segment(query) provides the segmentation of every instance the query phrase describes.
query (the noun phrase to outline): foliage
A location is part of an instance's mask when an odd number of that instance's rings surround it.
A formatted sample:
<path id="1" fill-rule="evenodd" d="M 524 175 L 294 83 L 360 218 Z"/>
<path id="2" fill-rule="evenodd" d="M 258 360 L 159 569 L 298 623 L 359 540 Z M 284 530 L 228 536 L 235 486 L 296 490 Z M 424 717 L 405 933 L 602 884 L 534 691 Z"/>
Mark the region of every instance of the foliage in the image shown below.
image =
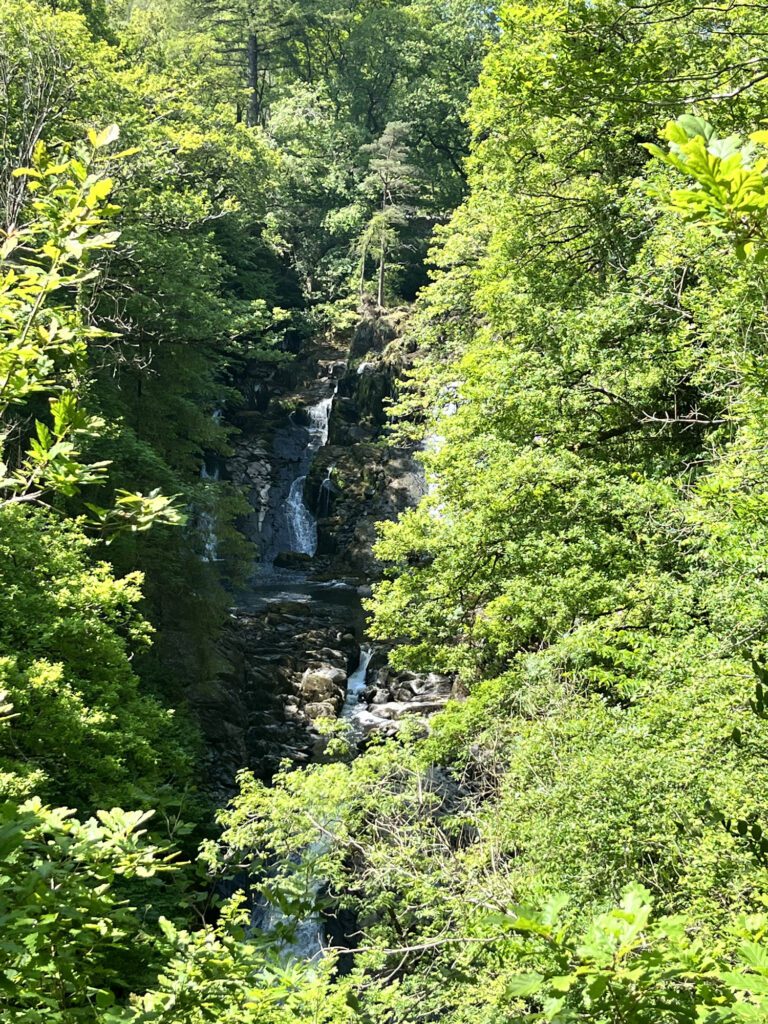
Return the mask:
<path id="1" fill-rule="evenodd" d="M 144 826 L 151 815 L 142 812 L 100 811 L 96 817 L 80 823 L 69 809 L 53 809 L 33 800 L 18 806 L 4 805 L 0 811 L 0 917 L 2 921 L 3 972 L 0 976 L 0 1007 L 6 1019 L 22 1022 L 102 1020 L 100 1010 L 115 1002 L 114 993 L 133 981 L 150 947 L 141 917 L 121 893 L 121 883 L 138 878 L 154 878 L 169 867 L 164 852 L 148 843 Z"/>
<path id="2" fill-rule="evenodd" d="M 103 481 L 109 462 L 82 463 L 78 443 L 103 429 L 103 421 L 85 411 L 79 400 L 85 389 L 88 345 L 106 336 L 106 332 L 87 323 L 83 303 L 83 286 L 98 275 L 96 269 L 85 269 L 89 253 L 113 246 L 120 232 L 101 232 L 105 215 L 114 210 L 106 204 L 113 183 L 102 174 L 88 172 L 94 152 L 115 141 L 120 132 L 115 125 L 99 133 L 90 131 L 91 152 L 84 151 L 56 163 L 41 142 L 35 152 L 32 166 L 15 173 L 31 178 L 28 188 L 33 197 L 30 222 L 6 232 L 3 247 L 2 321 L 4 330 L 1 365 L 0 419 L 4 419 L 3 450 L 16 446 L 15 466 L 0 462 L 0 490 L 7 494 L 3 504 L 41 501 L 50 493 L 66 497 L 78 495 L 83 487 Z M 156 491 L 147 496 L 122 489 L 112 510 L 87 505 L 106 534 L 125 529 L 145 531 L 157 523 L 177 524 L 184 521 L 173 500 Z M 8 415 L 14 408 L 29 409 L 30 400 L 48 392 L 50 397 L 50 426 L 38 418 L 27 451 L 23 452 L 25 420 L 14 420 Z M 78 294 L 75 303 L 53 305 L 48 298 L 65 290 Z"/>
<path id="3" fill-rule="evenodd" d="M 251 1024 L 256 1021 L 266 1024 L 341 1024 L 349 1018 L 342 998 L 328 991 L 333 965 L 329 960 L 317 971 L 300 964 L 283 964 L 266 949 L 263 939 L 245 938 L 250 915 L 235 901 L 226 909 L 218 929 L 202 929 L 192 933 L 174 928 L 170 922 L 161 919 L 160 926 L 169 945 L 170 956 L 156 987 L 134 1000 L 126 1014 L 106 1015 L 105 1024 L 121 1021 L 172 1024 L 182 1021 L 194 1024 L 215 1020 L 231 1024 Z"/>
<path id="4" fill-rule="evenodd" d="M 687 933 L 700 935 L 701 950 L 719 950 L 716 972 L 739 957 L 733 922 L 759 910 L 764 885 L 760 788 L 765 772 L 753 664 L 762 672 L 767 628 L 761 565 L 764 555 L 764 406 L 763 135 L 741 140 L 764 117 L 764 93 L 751 59 L 759 30 L 753 11 L 711 13 L 672 2 L 656 13 L 607 2 L 592 6 L 508 5 L 501 12 L 504 33 L 490 54 L 471 110 L 475 141 L 470 167 L 470 198 L 441 236 L 434 281 L 422 299 L 413 333 L 431 346 L 431 357 L 413 376 L 398 410 L 434 438 L 423 456 L 432 486 L 420 507 L 382 529 L 379 552 L 391 571 L 373 601 L 375 636 L 405 641 L 394 655 L 399 668 L 453 670 L 470 696 L 437 720 L 421 756 L 457 776 L 469 805 L 475 838 L 450 867 L 416 868 L 424 884 L 433 873 L 431 902 L 448 915 L 447 932 L 475 942 L 474 920 L 455 897 L 485 907 L 544 898 L 558 888 L 571 894 L 576 937 L 635 879 L 652 889 L 663 914 L 684 915 L 675 942 L 656 934 L 647 956 L 611 984 L 625 987 L 620 1006 L 594 981 L 595 965 L 571 948 L 571 969 L 552 963 L 552 944 L 503 946 L 505 954 L 444 955 L 421 974 L 417 963 L 397 976 L 400 989 L 381 998 L 395 1019 L 408 1020 L 407 1002 L 428 991 L 434 1013 L 455 1021 L 517 1019 L 506 988 L 510 960 L 546 978 L 583 970 L 580 980 L 521 1010 L 588 1020 L 695 1019 L 696 985 L 705 1019 L 762 1019 L 758 981 L 718 987 L 704 954 L 686 962 Z M 684 111 L 695 99 L 695 112 L 667 125 L 668 150 L 647 144 L 657 159 L 648 164 L 641 143 L 657 136 L 664 110 Z M 476 977 L 438 996 L 426 974 Z M 397 949 L 396 932 L 371 945 Z M 406 944 L 416 948 L 430 937 L 419 930 Z M 408 902 L 398 893 L 393 913 Z"/>
<path id="5" fill-rule="evenodd" d="M 192 10 L 205 14 L 224 66 L 234 78 L 229 89 L 240 118 L 263 127 L 279 148 L 282 164 L 274 224 L 285 251 L 289 251 L 307 296 L 320 302 L 345 301 L 357 290 L 359 279 L 359 241 L 372 215 L 361 187 L 370 174 L 371 148 L 393 122 L 411 125 L 411 163 L 423 173 L 424 185 L 420 196 L 422 217 L 411 225 L 401 278 L 395 290 L 410 299 L 424 279 L 422 263 L 431 228 L 455 206 L 464 191 L 463 162 L 469 142 L 462 109 L 477 76 L 485 38 L 495 30 L 490 6 L 471 0 L 400 0 L 385 4 L 370 0 L 352 5 L 343 0 L 304 0 L 300 3 L 276 3 L 272 0 L 191 0 Z"/>
<path id="6" fill-rule="evenodd" d="M 399 240 L 398 228 L 406 225 L 416 211 L 404 201 L 418 191 L 418 175 L 415 167 L 408 162 L 408 150 L 406 139 L 410 125 L 392 121 L 377 142 L 363 148 L 363 152 L 370 154 L 369 173 L 361 185 L 361 191 L 370 193 L 378 203 L 369 220 L 358 243 L 360 262 L 360 283 L 361 301 L 364 295 L 366 266 L 370 253 L 376 254 L 378 261 L 377 304 L 383 308 L 384 302 L 387 263 L 393 251 L 397 250 Z"/>
<path id="7" fill-rule="evenodd" d="M 55 516 L 18 507 L 3 510 L 0 521 L 2 595 L 0 599 L 0 677 L 15 715 L 0 737 L 3 792 L 30 793 L 30 789 L 58 802 L 66 800 L 89 809 L 117 800 L 136 806 L 167 781 L 182 789 L 189 780 L 188 743 L 174 725 L 172 714 L 142 693 L 130 661 L 146 645 L 151 631 L 134 608 L 141 596 L 139 574 L 116 580 L 108 565 L 91 561 L 92 541 L 87 541 L 77 523 L 63 523 Z"/>
<path id="8" fill-rule="evenodd" d="M 0 613 L 0 743 L 4 790 L 79 806 L 180 806 L 192 773 L 183 702 L 218 671 L 215 643 L 230 598 L 205 556 L 204 523 L 215 521 L 230 583 L 250 558 L 233 524 L 245 506 L 233 488 L 200 470 L 232 449 L 225 413 L 250 401 L 242 380 L 265 382 L 314 350 L 312 332 L 346 325 L 375 257 L 379 302 L 411 300 L 425 282 L 424 251 L 432 240 L 433 279 L 418 299 L 409 344 L 428 349 L 398 396 L 399 432 L 422 441 L 429 490 L 417 508 L 381 528 L 378 551 L 387 571 L 371 602 L 373 636 L 397 644 L 391 663 L 404 670 L 452 672 L 462 694 L 420 737 L 417 726 L 351 760 L 343 742 L 330 745 L 325 763 L 282 773 L 267 787 L 248 773 L 199 860 L 213 890 L 234 875 L 273 908 L 261 935 L 242 895 L 193 919 L 181 873 L 138 837 L 142 812 L 102 812 L 86 824 L 36 802 L 4 809 L 7 948 L 15 974 L 1 982 L 10 1020 L 188 1021 L 489 1024 L 536 1019 L 614 1024 L 761 1021 L 768 1013 L 765 902 L 768 822 L 764 812 L 768 628 L 766 478 L 766 171 L 764 17 L 759 6 L 533 0 L 492 8 L 466 0 L 125 2 L 102 6 L 0 1 L 4 115 L 0 180 L 6 213 L 0 367 L 5 422 Z M 322 917 L 336 945 L 309 965 L 294 962 L 296 925 Z M 135 156 L 115 161 L 95 126 L 115 120 Z M 148 625 L 136 613 L 141 572 L 159 642 L 147 660 Z M 465 127 L 461 112 L 489 36 L 491 42 Z M 189 522 L 175 531 L 169 494 L 184 496 Z M 75 142 L 89 131 L 99 161 L 87 165 Z M 83 508 L 110 547 L 84 538 Z M 177 724 L 150 691 L 178 704 Z"/>
<path id="9" fill-rule="evenodd" d="M 78 439 L 97 434 L 104 422 L 85 411 L 81 404 L 88 346 L 106 335 L 104 331 L 87 323 L 82 301 L 82 287 L 98 273 L 86 265 L 91 253 L 113 246 L 120 233 L 102 231 L 106 215 L 114 211 L 107 202 L 113 183 L 101 173 L 88 173 L 95 152 L 115 141 L 120 131 L 114 126 L 90 135 L 91 150 L 56 161 L 42 143 L 37 146 L 31 167 L 18 169 L 13 174 L 29 178 L 28 190 L 33 196 L 26 224 L 7 230 L 0 252 L 0 322 L 2 326 L 0 365 L 0 420 L 3 426 L 0 472 L 0 491 L 8 494 L 3 503 L 37 501 L 51 492 L 69 497 L 104 478 L 107 463 L 84 464 L 79 460 Z M 181 521 L 171 501 L 151 503 L 126 491 L 119 514 L 128 523 L 147 529 L 155 520 L 173 523 Z M 13 445 L 24 449 L 24 423 L 9 418 L 11 409 L 28 407 L 31 399 L 47 393 L 50 397 L 50 426 L 37 418 L 28 449 L 9 466 L 7 452 Z M 49 297 L 68 292 L 78 295 L 76 302 L 52 304 Z"/>
<path id="10" fill-rule="evenodd" d="M 645 146 L 651 153 L 697 182 L 698 188 L 673 190 L 670 196 L 670 207 L 682 213 L 693 222 L 704 222 L 718 236 L 730 236 L 736 244 L 736 253 L 741 259 L 749 256 L 761 260 L 765 258 L 764 239 L 764 214 L 768 201 L 766 190 L 768 162 L 764 157 L 755 160 L 752 146 L 748 151 L 743 148 L 743 141 L 736 134 L 724 139 L 717 138 L 713 127 L 701 118 L 683 116 L 677 121 L 669 123 L 663 134 L 670 144 L 667 153 L 654 144 Z M 749 139 L 754 143 L 768 144 L 768 132 L 752 132 Z"/>
<path id="11" fill-rule="evenodd" d="M 554 951 L 557 972 L 547 976 L 534 973 L 516 975 L 508 981 L 507 992 L 510 997 L 534 997 L 542 1009 L 532 1017 L 551 1021 L 614 1020 L 645 1022 L 696 1020 L 715 1021 L 761 1021 L 766 1015 L 768 956 L 765 945 L 765 915 L 753 915 L 738 923 L 737 967 L 722 958 L 722 954 L 686 932 L 686 919 L 679 917 L 651 918 L 653 901 L 650 892 L 639 885 L 626 888 L 619 906 L 595 918 L 585 934 L 575 934 L 559 920 L 557 899 L 540 915 L 524 909 L 510 922 L 511 929 Z"/>
<path id="12" fill-rule="evenodd" d="M 266 955 L 262 942 L 244 940 L 245 916 L 236 899 L 224 909 L 219 927 L 189 933 L 166 918 L 147 915 L 138 905 L 143 886 L 160 886 L 173 867 L 173 854 L 147 841 L 146 828 L 152 812 L 99 811 L 94 818 L 81 822 L 67 809 L 51 809 L 35 799 L 21 805 L 4 805 L 0 810 L 0 912 L 2 923 L 3 972 L 0 976 L 0 1005 L 4 1018 L 22 1023 L 96 1021 L 106 1024 L 121 1022 L 200 1022 L 214 1019 L 240 1024 L 328 1021 L 334 1001 L 324 1007 L 326 976 L 280 965 Z M 133 987 L 141 989 L 141 995 L 127 996 Z"/>

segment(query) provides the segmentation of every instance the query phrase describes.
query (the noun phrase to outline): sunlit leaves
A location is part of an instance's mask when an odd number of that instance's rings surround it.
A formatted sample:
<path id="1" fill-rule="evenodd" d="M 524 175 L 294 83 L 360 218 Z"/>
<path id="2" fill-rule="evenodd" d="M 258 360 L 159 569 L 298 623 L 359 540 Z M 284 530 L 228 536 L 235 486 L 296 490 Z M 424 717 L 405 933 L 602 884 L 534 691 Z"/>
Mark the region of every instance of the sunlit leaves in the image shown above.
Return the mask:
<path id="1" fill-rule="evenodd" d="M 75 383 L 83 374 L 88 343 L 103 333 L 87 325 L 74 297 L 88 276 L 84 254 L 110 246 L 119 236 L 100 234 L 106 200 L 112 183 L 95 173 L 80 181 L 74 165 L 80 161 L 68 157 L 57 163 L 43 144 L 37 145 L 33 167 L 22 171 L 41 186 L 32 202 L 33 220 L 9 233 L 4 244 L 0 275 L 0 417 L 6 419 L 5 438 L 7 444 L 15 425 L 7 418 L 12 407 L 22 406 L 38 393 L 50 394 L 51 425 L 38 420 L 26 454 L 17 460 L 13 473 L 6 472 L 3 488 L 14 499 L 55 491 L 70 496 L 104 476 L 105 465 L 85 466 L 79 459 L 77 437 L 97 432 L 101 424 L 82 410 Z M 74 300 L 61 302 L 60 296 L 68 291 Z"/>
<path id="2" fill-rule="evenodd" d="M 56 159 L 41 142 L 36 148 L 34 165 L 16 173 L 32 178 L 38 187 L 31 204 L 33 218 L 23 227 L 9 231 L 0 254 L 0 421 L 8 421 L 1 436 L 5 446 L 22 427 L 8 418 L 12 408 L 23 407 L 35 395 L 48 393 L 50 397 L 50 424 L 37 419 L 25 453 L 9 468 L 9 458 L 4 459 L 0 488 L 8 501 L 37 500 L 49 492 L 73 498 L 85 487 L 105 481 L 109 462 L 84 462 L 80 448 L 83 439 L 96 436 L 103 428 L 103 421 L 85 412 L 81 399 L 89 344 L 106 336 L 106 332 L 89 324 L 81 305 L 83 284 L 96 274 L 89 264 L 90 254 L 113 247 L 121 232 L 104 230 L 107 216 L 115 212 L 107 202 L 114 186 L 83 152 Z M 172 499 L 165 499 L 158 491 L 147 497 L 122 491 L 113 510 L 106 514 L 112 531 L 125 527 L 143 532 L 155 522 L 178 524 L 183 520 Z M 115 126 L 88 135 L 94 151 L 104 148 L 116 140 L 120 132 Z M 70 301 L 60 300 L 68 292 Z"/>
<path id="3" fill-rule="evenodd" d="M 546 977 L 540 974 L 517 974 L 506 984 L 508 997 L 527 1000 L 531 1009 L 540 1007 L 542 1019 L 555 1021 L 635 1021 L 639 1022 L 704 1020 L 721 1021 L 763 1020 L 768 1007 L 765 973 L 768 962 L 768 950 L 763 942 L 747 941 L 740 949 L 741 971 L 733 970 L 719 949 L 709 949 L 691 934 L 691 923 L 682 917 L 654 917 L 652 894 L 641 886 L 628 887 L 619 906 L 594 919 L 585 934 L 580 935 L 571 927 L 560 934 L 549 931 L 546 936 L 550 949 L 556 953 L 557 963 Z M 762 931 L 764 920 L 755 917 L 750 924 L 755 933 Z"/>
<path id="4" fill-rule="evenodd" d="M 108 146 L 119 138 L 120 134 L 119 125 L 113 124 L 108 126 L 100 131 L 96 131 L 92 129 L 88 131 L 88 138 L 94 150 Z"/>
<path id="5" fill-rule="evenodd" d="M 125 971 L 115 961 L 115 953 L 125 941 L 147 948 L 149 940 L 140 917 L 115 887 L 116 879 L 150 878 L 167 869 L 165 852 L 147 841 L 141 826 L 152 816 L 115 809 L 81 823 L 71 810 L 47 807 L 35 798 L 22 805 L 4 804 L 0 809 L 0 918 L 2 922 L 3 972 L 0 981 L 0 1014 L 25 1024 L 46 1020 L 56 1022 L 85 1019 L 97 991 L 99 1006 L 114 1002 L 112 990 L 120 987 Z"/>
<path id="6" fill-rule="evenodd" d="M 768 256 L 767 240 L 764 223 L 768 206 L 768 158 L 757 156 L 755 148 L 736 135 L 721 139 L 716 136 L 714 128 L 703 119 L 687 115 L 668 123 L 663 133 L 669 144 L 668 152 L 650 143 L 645 147 L 656 157 L 697 182 L 698 187 L 691 189 L 673 189 L 669 197 L 670 206 L 691 221 L 702 222 L 716 233 L 729 236 L 735 243 L 737 255 L 742 259 L 749 257 L 761 261 Z M 764 143 L 768 137 L 765 132 L 756 132 L 749 137 L 753 143 Z"/>
<path id="7" fill-rule="evenodd" d="M 108 540 L 124 530 L 128 530 L 133 533 L 145 531 L 156 525 L 181 526 L 187 519 L 178 506 L 180 495 L 164 496 L 158 488 L 146 495 L 138 492 L 130 492 L 123 489 L 117 489 L 113 508 L 105 509 L 88 502 L 86 505 Z"/>

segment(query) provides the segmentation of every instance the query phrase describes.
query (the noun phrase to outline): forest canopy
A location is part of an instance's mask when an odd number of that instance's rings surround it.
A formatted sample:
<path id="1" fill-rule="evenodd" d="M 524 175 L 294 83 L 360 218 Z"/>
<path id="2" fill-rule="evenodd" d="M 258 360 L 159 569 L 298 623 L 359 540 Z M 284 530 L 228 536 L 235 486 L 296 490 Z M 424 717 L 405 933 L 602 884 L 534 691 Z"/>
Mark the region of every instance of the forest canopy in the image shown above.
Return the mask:
<path id="1" fill-rule="evenodd" d="M 598 1024 L 747 1024 L 768 1019 L 768 810 L 765 805 L 768 704 L 768 349 L 768 92 L 764 11 L 759 4 L 548 0 L 490 5 L 472 0 L 0 0 L 0 1017 L 17 1023 L 488 1024 L 536 1020 Z M 401 673 L 446 675 L 454 698 L 427 726 L 371 742 L 356 756 L 334 730 L 321 758 L 265 781 L 247 764 L 225 806 L 205 773 L 210 756 L 193 707 L 226 673 L 231 606 L 258 556 L 245 532 L 247 491 L 209 468 L 233 454 L 238 431 L 224 411 L 246 407 L 249 373 L 278 374 L 365 321 L 379 326 L 397 308 L 402 372 L 389 407 L 388 438 L 419 455 L 428 484 L 416 505 L 377 528 L 381 578 L 368 600 L 369 632 Z M 310 959 L 290 954 L 303 924 L 319 920 L 347 928 Z"/>

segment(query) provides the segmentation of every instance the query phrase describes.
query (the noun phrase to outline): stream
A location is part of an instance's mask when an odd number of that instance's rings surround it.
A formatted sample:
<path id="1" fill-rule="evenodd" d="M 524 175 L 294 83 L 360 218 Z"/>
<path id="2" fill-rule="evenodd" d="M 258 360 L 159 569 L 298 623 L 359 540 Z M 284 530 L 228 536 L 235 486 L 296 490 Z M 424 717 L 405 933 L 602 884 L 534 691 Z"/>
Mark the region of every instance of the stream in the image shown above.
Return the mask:
<path id="1" fill-rule="evenodd" d="M 252 918 L 254 925 L 267 932 L 285 932 L 291 936 L 282 942 L 280 952 L 282 959 L 287 962 L 292 960 L 309 961 L 316 959 L 322 952 L 326 944 L 326 932 L 324 920 L 317 911 L 293 923 L 278 907 L 262 901 L 256 905 Z M 362 739 L 363 733 L 359 716 L 368 714 L 360 702 L 366 686 L 367 671 L 372 655 L 372 649 L 366 646 L 362 648 L 358 667 L 348 680 L 347 696 L 339 719 L 349 723 L 353 741 Z M 320 836 L 306 852 L 307 859 L 312 861 L 328 849 L 329 836 Z M 315 901 L 323 886 L 323 880 L 318 878 L 308 878 L 306 895 L 311 903 Z M 318 817 L 322 821 L 322 814 L 319 810 Z"/>
<path id="2" fill-rule="evenodd" d="M 366 645 L 363 600 L 378 569 L 373 552 L 376 521 L 394 518 L 421 499 L 426 487 L 412 449 L 391 447 L 384 438 L 385 402 L 391 391 L 390 368 L 374 362 L 377 337 L 363 321 L 349 351 L 369 356 L 364 372 L 341 357 L 339 349 L 323 348 L 317 361 L 275 381 L 264 402 L 262 383 L 252 385 L 252 402 L 232 418 L 237 434 L 234 453 L 221 465 L 209 458 L 201 474 L 204 480 L 231 480 L 248 498 L 252 511 L 242 529 L 262 553 L 251 580 L 237 596 L 221 648 L 228 667 L 218 680 L 192 696 L 207 738 L 211 779 L 223 801 L 231 796 L 237 772 L 246 767 L 267 784 L 288 760 L 298 769 L 323 757 L 327 742 L 314 723 L 335 718 L 346 724 L 351 747 L 361 750 L 371 735 L 395 736 L 406 718 L 422 721 L 443 708 L 451 695 L 452 680 L 440 675 L 397 672 L 387 664 L 387 647 Z M 262 897 L 251 903 L 253 928 L 273 933 L 284 960 L 315 959 L 327 943 L 325 921 L 318 912 L 296 922 Z M 216 523 L 202 515 L 199 520 L 204 560 L 218 560 Z M 309 866 L 330 839 L 320 836 L 296 864 L 296 875 L 310 874 Z M 306 905 L 312 904 L 325 884 L 323 878 L 304 879 Z M 269 888 L 264 875 L 251 878 L 251 889 Z"/>
<path id="3" fill-rule="evenodd" d="M 249 590 L 246 603 L 249 608 L 309 604 L 331 607 L 359 640 L 363 641 L 364 617 L 357 587 L 342 580 L 321 580 L 314 578 L 311 565 L 299 570 L 274 565 L 282 556 L 305 555 L 310 560 L 316 555 L 318 546 L 317 518 L 306 502 L 307 478 L 317 455 L 328 442 L 335 389 L 307 408 L 291 414 L 285 427 L 277 432 L 274 446 L 284 462 L 270 493 L 271 521 L 266 525 L 268 541 L 264 559 Z M 253 908 L 252 923 L 263 931 L 290 934 L 290 939 L 282 941 L 281 954 L 284 960 L 312 960 L 320 954 L 326 942 L 325 924 L 317 912 L 294 923 L 277 907 L 261 899 Z M 373 653 L 370 647 L 361 645 L 357 667 L 347 678 L 345 699 L 338 718 L 349 723 L 351 741 L 360 742 L 364 735 L 364 721 L 369 714 L 361 701 L 367 686 L 367 672 Z M 327 512 L 331 470 L 320 488 L 318 513 Z M 307 879 L 309 901 L 313 902 L 323 885 L 323 879 Z M 328 840 L 319 836 L 317 842 L 305 853 L 310 860 L 323 851 Z"/>

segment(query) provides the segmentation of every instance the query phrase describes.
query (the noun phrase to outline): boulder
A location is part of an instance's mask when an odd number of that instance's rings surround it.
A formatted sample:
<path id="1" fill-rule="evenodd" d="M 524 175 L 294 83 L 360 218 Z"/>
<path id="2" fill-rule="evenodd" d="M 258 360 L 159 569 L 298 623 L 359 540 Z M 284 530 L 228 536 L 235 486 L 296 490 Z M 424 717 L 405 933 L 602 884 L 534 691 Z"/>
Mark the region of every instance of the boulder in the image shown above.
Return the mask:
<path id="1" fill-rule="evenodd" d="M 337 701 L 344 696 L 347 679 L 347 675 L 344 670 L 333 666 L 325 666 L 318 668 L 310 668 L 305 671 L 300 682 L 300 690 L 302 698 L 309 702 Z"/>
<path id="2" fill-rule="evenodd" d="M 304 711 L 306 715 L 312 722 L 322 718 L 327 718 L 334 719 L 337 715 L 337 708 L 334 703 L 327 701 L 323 702 L 310 703 L 304 706 Z"/>
<path id="3" fill-rule="evenodd" d="M 411 681 L 410 685 L 413 692 L 417 695 L 428 694 L 438 696 L 438 695 L 447 697 L 451 695 L 453 684 L 453 680 L 449 677 L 435 673 L 431 673 L 425 676 L 421 676 L 416 680 Z"/>

